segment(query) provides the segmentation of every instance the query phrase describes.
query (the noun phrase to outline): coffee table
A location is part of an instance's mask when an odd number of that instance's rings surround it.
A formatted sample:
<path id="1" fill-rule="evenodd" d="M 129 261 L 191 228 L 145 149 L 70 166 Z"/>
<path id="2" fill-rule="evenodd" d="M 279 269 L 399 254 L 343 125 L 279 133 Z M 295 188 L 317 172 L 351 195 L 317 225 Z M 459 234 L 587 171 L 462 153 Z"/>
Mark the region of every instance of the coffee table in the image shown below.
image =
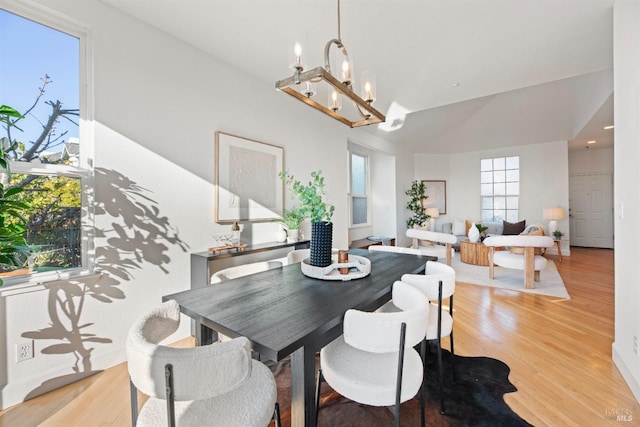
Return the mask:
<path id="1" fill-rule="evenodd" d="M 463 263 L 482 266 L 489 266 L 488 256 L 489 254 L 489 247 L 482 242 L 478 242 L 462 241 L 460 244 L 460 258 Z M 502 248 L 495 248 L 495 250 L 502 250 Z"/>

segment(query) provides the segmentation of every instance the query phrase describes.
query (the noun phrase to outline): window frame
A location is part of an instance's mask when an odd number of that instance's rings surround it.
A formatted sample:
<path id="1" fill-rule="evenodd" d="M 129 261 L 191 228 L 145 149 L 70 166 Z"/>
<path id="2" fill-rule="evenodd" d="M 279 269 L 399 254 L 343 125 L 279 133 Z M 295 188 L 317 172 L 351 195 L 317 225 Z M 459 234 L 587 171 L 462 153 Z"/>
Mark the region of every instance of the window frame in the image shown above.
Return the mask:
<path id="1" fill-rule="evenodd" d="M 348 199 L 349 213 L 349 228 L 353 228 L 370 227 L 371 225 L 370 187 L 370 160 L 369 155 L 360 151 L 350 148 L 348 149 L 349 157 L 349 171 L 348 175 L 349 183 Z M 365 194 L 354 194 L 352 191 L 353 175 L 352 177 L 353 169 L 353 155 L 365 158 Z M 354 224 L 353 219 L 353 198 L 363 198 L 366 200 L 367 218 L 366 223 L 362 223 Z"/>
<path id="2" fill-rule="evenodd" d="M 78 166 L 12 161 L 10 161 L 11 173 L 54 176 L 64 176 L 81 179 L 81 216 L 82 266 L 51 271 L 3 277 L 3 288 L 14 285 L 27 284 L 34 284 L 89 275 L 95 273 L 95 226 L 94 197 L 95 181 L 93 167 L 94 141 L 93 118 L 93 81 L 91 72 L 93 63 L 91 34 L 86 26 L 58 12 L 37 4 L 27 4 L 13 0 L 0 0 L 0 8 L 10 13 L 78 39 L 79 90 L 79 119 L 78 136 L 81 146 Z"/>
<path id="3" fill-rule="evenodd" d="M 495 222 L 501 220 L 496 217 L 496 211 L 504 211 L 504 221 L 514 222 L 514 220 L 509 218 L 508 212 L 515 212 L 516 222 L 519 215 L 520 183 L 520 155 L 513 155 L 511 156 L 502 156 L 483 158 L 480 159 L 480 177 L 481 217 L 483 222 Z M 507 168 L 507 159 L 516 158 L 518 162 L 518 168 Z M 517 181 L 507 181 L 508 171 L 517 171 Z M 517 183 L 517 194 L 508 193 L 508 183 Z M 499 183 L 504 183 L 505 189 L 504 194 L 496 194 L 495 187 Z M 492 187 L 492 194 L 486 196 L 483 192 L 483 186 L 490 183 Z M 487 210 L 484 206 L 484 198 L 490 198 L 492 202 L 492 208 Z M 491 160 L 491 170 L 483 170 L 482 163 L 487 160 Z M 496 169 L 495 164 L 495 160 L 503 160 L 505 165 L 503 169 Z M 504 204 L 504 209 L 496 209 L 496 198 L 502 199 Z M 495 176 L 495 172 L 503 172 L 506 177 L 502 180 L 496 181 Z M 491 181 L 486 183 L 483 179 L 483 173 L 491 172 Z M 510 198 L 516 198 L 516 209 L 508 207 Z M 492 211 L 491 219 L 487 219 L 485 215 L 487 211 Z"/>

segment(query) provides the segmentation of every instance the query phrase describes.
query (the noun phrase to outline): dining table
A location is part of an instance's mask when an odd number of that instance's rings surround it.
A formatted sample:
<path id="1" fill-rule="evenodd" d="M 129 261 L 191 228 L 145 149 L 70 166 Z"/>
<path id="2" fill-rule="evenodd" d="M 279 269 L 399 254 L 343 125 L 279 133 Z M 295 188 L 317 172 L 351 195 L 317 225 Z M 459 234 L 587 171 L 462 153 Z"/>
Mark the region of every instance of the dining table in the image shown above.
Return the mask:
<path id="1" fill-rule="evenodd" d="M 437 257 L 387 252 L 371 252 L 354 248 L 349 254 L 368 258 L 372 264 L 368 276 L 350 280 L 326 280 L 309 277 L 302 272 L 300 263 L 288 265 L 200 288 L 188 290 L 164 296 L 163 301 L 176 300 L 180 306 L 181 312 L 196 321 L 196 345 L 207 345 L 216 340 L 218 332 L 228 337 L 246 336 L 251 342 L 252 349 L 262 357 L 278 362 L 290 356 L 291 368 L 291 426 L 313 426 L 315 417 L 316 352 L 342 334 L 342 325 L 345 312 L 350 309 L 373 311 L 391 299 L 392 285 L 406 273 L 423 274 L 427 260 L 436 261 Z"/>

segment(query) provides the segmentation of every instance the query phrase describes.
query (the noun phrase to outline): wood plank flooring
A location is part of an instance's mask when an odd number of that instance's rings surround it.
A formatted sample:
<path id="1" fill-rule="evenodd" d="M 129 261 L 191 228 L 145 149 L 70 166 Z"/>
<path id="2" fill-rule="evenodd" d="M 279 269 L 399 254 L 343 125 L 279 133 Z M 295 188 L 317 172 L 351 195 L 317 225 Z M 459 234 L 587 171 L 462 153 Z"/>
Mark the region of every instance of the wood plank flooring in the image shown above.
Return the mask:
<path id="1" fill-rule="evenodd" d="M 612 250 L 572 248 L 571 256 L 556 264 L 572 299 L 564 300 L 461 283 L 457 286 L 455 300 L 455 328 L 456 354 L 494 357 L 508 364 L 511 369 L 510 379 L 519 391 L 505 395 L 505 402 L 525 420 L 536 426 L 571 426 L 638 425 L 640 406 L 610 359 L 613 334 L 614 263 Z M 0 426 L 130 426 L 129 393 L 128 378 L 125 363 L 98 374 L 0 412 Z M 629 423 L 615 421 L 615 411 L 629 411 L 635 422 Z M 190 345 L 191 340 L 185 340 L 178 345 Z"/>

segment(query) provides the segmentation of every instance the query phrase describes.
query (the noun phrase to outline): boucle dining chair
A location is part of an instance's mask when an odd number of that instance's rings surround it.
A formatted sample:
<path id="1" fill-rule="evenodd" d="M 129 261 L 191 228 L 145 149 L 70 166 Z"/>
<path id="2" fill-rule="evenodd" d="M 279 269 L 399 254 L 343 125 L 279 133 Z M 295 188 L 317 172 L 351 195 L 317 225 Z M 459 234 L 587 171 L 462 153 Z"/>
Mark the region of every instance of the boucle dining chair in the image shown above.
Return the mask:
<path id="1" fill-rule="evenodd" d="M 367 248 L 371 252 L 387 252 L 400 253 L 418 255 L 425 255 L 418 249 L 411 248 L 405 247 L 396 246 L 382 245 L 372 245 Z"/>
<path id="2" fill-rule="evenodd" d="M 210 283 L 212 284 L 219 283 L 225 280 L 228 280 L 253 274 L 275 268 L 279 268 L 283 266 L 282 262 L 278 261 L 264 261 L 258 262 L 229 267 L 218 271 L 212 275 Z"/>
<path id="3" fill-rule="evenodd" d="M 262 363 L 251 358 L 250 345 L 248 338 L 240 337 L 226 342 L 191 348 L 175 348 L 159 344 L 178 329 L 180 322 L 180 308 L 175 300 L 170 300 L 136 320 L 129 330 L 126 343 L 128 369 L 131 381 L 132 425 L 143 426 L 211 426 L 266 427 L 274 417 L 276 426 L 280 425 L 279 412 L 276 401 L 276 384 L 272 372 Z M 149 397 L 138 414 L 137 389 Z"/>
<path id="4" fill-rule="evenodd" d="M 422 293 L 410 285 L 397 281 L 392 287 L 392 301 L 401 311 L 393 313 L 363 312 L 359 310 L 351 309 L 344 314 L 343 335 L 320 350 L 320 368 L 316 390 L 316 409 L 319 409 L 320 386 L 323 379 L 337 392 L 348 399 L 362 404 L 374 406 L 394 406 L 395 426 L 400 426 L 400 404 L 414 397 L 423 385 L 423 365 L 421 356 L 413 347 L 423 341 L 426 331 L 426 324 L 429 313 L 429 304 Z M 421 393 L 421 420 L 424 426 L 424 393 Z M 424 357 L 425 344 L 421 348 Z"/>
<path id="5" fill-rule="evenodd" d="M 287 265 L 291 264 L 298 263 L 302 262 L 305 259 L 310 257 L 310 249 L 296 249 L 298 250 L 293 250 L 288 253 L 287 256 Z"/>
<path id="6" fill-rule="evenodd" d="M 450 349 L 452 357 L 452 370 L 455 379 L 455 370 L 453 364 L 455 357 L 453 331 L 453 297 L 455 290 L 455 270 L 450 266 L 437 262 L 427 261 L 424 275 L 405 274 L 401 277 L 401 281 L 409 284 L 420 290 L 431 303 L 436 302 L 438 309 L 430 311 L 427 331 L 425 337 L 426 341 L 434 341 L 436 345 L 440 395 L 440 413 L 445 414 L 444 401 L 444 388 L 441 339 L 450 336 Z M 442 301 L 449 297 L 449 309 L 443 309 Z"/>

